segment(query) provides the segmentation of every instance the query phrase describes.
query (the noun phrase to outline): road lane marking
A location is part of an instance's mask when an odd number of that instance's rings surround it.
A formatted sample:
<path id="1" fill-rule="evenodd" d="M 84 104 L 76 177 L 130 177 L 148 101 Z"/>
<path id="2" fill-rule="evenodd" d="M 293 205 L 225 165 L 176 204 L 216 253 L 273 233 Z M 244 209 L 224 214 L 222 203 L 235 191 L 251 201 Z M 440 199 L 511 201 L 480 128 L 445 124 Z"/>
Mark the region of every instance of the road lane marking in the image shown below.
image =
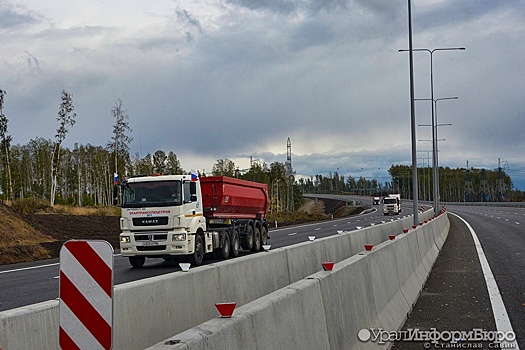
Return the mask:
<path id="1" fill-rule="evenodd" d="M 501 296 L 500 292 L 493 274 L 480 242 L 474 230 L 467 221 L 457 214 L 451 213 L 463 221 L 469 230 L 473 238 L 478 255 L 479 260 L 481 265 L 492 307 L 493 314 L 495 321 L 497 330 L 504 332 L 510 331 L 515 334 L 506 309 Z M 505 342 L 505 344 L 513 344 L 512 349 L 519 349 L 516 339 L 512 342 Z"/>
<path id="2" fill-rule="evenodd" d="M 54 263 L 50 264 L 42 265 L 29 267 L 14 269 L 12 270 L 0 271 L 0 275 L 1 274 L 12 272 L 17 272 L 21 271 L 34 269 L 47 267 L 60 265 L 58 264 L 60 263 Z"/>
<path id="3" fill-rule="evenodd" d="M 46 264 L 42 265 L 34 266 L 27 267 L 14 269 L 10 270 L 0 271 L 0 274 L 23 271 L 28 270 L 43 268 L 47 267 L 58 266 L 60 265 L 58 261 L 57 263 Z M 113 256 L 119 256 L 122 254 L 115 254 Z"/>
<path id="4" fill-rule="evenodd" d="M 290 236 L 295 235 L 298 233 L 296 232 L 288 234 Z"/>

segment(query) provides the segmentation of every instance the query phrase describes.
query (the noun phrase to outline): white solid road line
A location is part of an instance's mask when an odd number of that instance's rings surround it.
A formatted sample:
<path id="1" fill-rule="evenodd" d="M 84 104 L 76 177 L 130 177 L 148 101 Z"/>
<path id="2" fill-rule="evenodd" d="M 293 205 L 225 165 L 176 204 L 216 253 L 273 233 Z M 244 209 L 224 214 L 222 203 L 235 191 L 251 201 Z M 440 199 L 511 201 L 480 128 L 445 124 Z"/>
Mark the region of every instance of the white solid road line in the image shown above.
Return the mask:
<path id="1" fill-rule="evenodd" d="M 29 267 L 14 269 L 12 270 L 0 271 L 0 274 L 8 273 L 12 272 L 16 272 L 25 270 L 29 270 L 34 269 L 46 267 L 59 265 L 59 263 L 53 263 L 51 264 L 41 265 Z"/>
<path id="2" fill-rule="evenodd" d="M 10 270 L 0 271 L 0 275 L 1 274 L 16 272 L 27 270 L 37 269 L 42 268 L 56 266 L 60 264 L 59 262 L 55 263 L 41 265 L 33 266 L 23 268 L 19 268 Z M 122 254 L 113 254 L 114 258 L 115 256 L 119 256 Z"/>
<path id="3" fill-rule="evenodd" d="M 475 244 L 482 269 L 485 279 L 491 303 L 496 325 L 497 331 L 506 332 L 514 332 L 498 287 L 479 240 L 475 232 L 468 222 L 457 214 L 451 213 L 463 221 L 470 231 Z M 512 341 L 506 341 L 501 343 L 508 344 L 512 344 L 509 349 L 519 350 L 519 348 L 516 340 Z"/>

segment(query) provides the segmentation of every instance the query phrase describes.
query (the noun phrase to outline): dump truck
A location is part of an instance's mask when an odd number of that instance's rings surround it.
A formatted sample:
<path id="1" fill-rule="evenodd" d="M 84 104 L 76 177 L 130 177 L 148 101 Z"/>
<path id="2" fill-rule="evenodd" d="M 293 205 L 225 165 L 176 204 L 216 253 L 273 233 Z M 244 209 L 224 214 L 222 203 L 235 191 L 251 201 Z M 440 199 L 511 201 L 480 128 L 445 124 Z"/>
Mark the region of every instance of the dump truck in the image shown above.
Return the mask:
<path id="1" fill-rule="evenodd" d="M 384 215 L 391 215 L 389 214 L 399 215 L 401 211 L 401 195 L 399 194 L 390 194 L 389 196 L 384 198 L 383 201 L 383 211 Z"/>
<path id="2" fill-rule="evenodd" d="M 168 261 L 180 258 L 196 266 L 201 265 L 206 254 L 223 259 L 237 256 L 241 250 L 257 252 L 268 243 L 269 238 L 266 217 L 269 205 L 268 189 L 266 184 L 248 181 L 224 176 L 206 177 L 199 178 L 196 173 L 188 175 L 133 176 L 120 184 L 121 190 L 120 246 L 121 256 L 128 257 L 131 265 L 136 268 L 144 266 L 146 258 L 161 258 Z"/>

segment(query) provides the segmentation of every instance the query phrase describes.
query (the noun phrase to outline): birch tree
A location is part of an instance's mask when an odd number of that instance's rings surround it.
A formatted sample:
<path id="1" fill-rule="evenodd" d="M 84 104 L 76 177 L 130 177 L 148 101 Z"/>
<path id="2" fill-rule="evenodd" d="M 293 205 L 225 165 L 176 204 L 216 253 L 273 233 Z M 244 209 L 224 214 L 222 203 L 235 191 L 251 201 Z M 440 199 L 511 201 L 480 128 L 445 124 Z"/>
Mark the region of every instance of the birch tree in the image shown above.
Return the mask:
<path id="1" fill-rule="evenodd" d="M 117 99 L 114 106 L 111 110 L 112 117 L 114 117 L 113 134 L 109 143 L 108 144 L 108 149 L 113 152 L 114 160 L 114 173 L 119 175 L 118 159 L 119 157 L 123 158 L 125 157 L 129 158 L 129 145 L 133 139 L 127 134 L 133 131 L 129 126 L 129 117 L 123 107 L 121 99 Z"/>
<path id="2" fill-rule="evenodd" d="M 8 119 L 3 113 L 5 91 L 0 89 L 0 139 L 3 156 L 4 178 L 4 183 L 5 185 L 4 190 L 6 199 L 13 199 L 13 194 L 12 181 L 10 159 L 10 145 L 12 137 L 7 134 L 8 126 Z"/>
<path id="3" fill-rule="evenodd" d="M 57 120 L 59 124 L 55 138 L 51 160 L 51 187 L 50 204 L 54 206 L 57 187 L 57 175 L 60 164 L 60 157 L 61 145 L 70 129 L 75 123 L 76 114 L 74 111 L 74 107 L 72 101 L 72 95 L 63 89 L 61 98 L 62 100 L 58 114 Z"/>

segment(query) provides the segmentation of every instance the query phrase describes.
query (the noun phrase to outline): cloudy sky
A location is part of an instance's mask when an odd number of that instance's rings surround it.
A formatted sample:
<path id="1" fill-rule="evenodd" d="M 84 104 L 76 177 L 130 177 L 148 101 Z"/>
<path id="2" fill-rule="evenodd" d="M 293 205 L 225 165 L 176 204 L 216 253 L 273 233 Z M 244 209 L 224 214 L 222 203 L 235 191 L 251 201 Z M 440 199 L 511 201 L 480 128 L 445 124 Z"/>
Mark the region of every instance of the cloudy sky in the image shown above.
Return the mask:
<path id="1" fill-rule="evenodd" d="M 266 163 L 286 161 L 287 137 L 292 141 L 292 166 L 298 175 L 307 176 L 337 171 L 344 175 L 374 177 L 386 182 L 391 164 L 411 164 L 409 75 L 408 54 L 397 50 L 408 48 L 407 0 L 88 0 L 69 1 L 63 0 L 0 0 L 0 88 L 7 91 L 4 111 L 14 143 L 25 144 L 36 137 L 53 138 L 58 125 L 56 119 L 63 88 L 72 94 L 78 120 L 63 143 L 71 149 L 75 143 L 105 146 L 110 140 L 113 122 L 110 109 L 121 99 L 133 131 L 132 153 L 143 155 L 160 150 L 176 152 L 184 168 L 210 171 L 217 158 L 231 158 L 241 169 L 249 167 L 250 156 Z M 433 55 L 434 99 L 458 96 L 458 100 L 437 101 L 438 123 L 454 125 L 438 127 L 440 165 L 455 167 L 497 168 L 499 158 L 518 188 L 525 190 L 525 0 L 413 0 L 414 48 L 466 47 L 466 51 L 438 51 Z M 430 53 L 415 52 L 415 98 L 430 99 Z M 431 124 L 431 102 L 419 100 L 416 104 L 417 124 Z M 426 165 L 431 143 L 423 140 L 417 144 L 421 165 Z M 431 139 L 430 126 L 417 128 L 417 139 Z"/>

